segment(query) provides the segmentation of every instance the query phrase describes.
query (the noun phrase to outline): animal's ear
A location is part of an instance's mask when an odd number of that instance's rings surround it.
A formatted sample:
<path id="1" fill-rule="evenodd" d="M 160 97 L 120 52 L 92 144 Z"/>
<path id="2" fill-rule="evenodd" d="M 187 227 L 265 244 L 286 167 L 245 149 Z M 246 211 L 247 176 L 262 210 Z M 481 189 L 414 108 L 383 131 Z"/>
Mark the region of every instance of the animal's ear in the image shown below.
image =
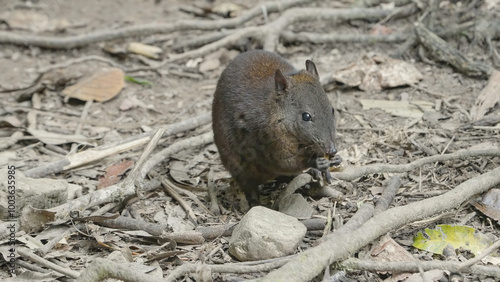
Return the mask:
<path id="1" fill-rule="evenodd" d="M 318 79 L 319 79 L 319 77 L 315 64 L 310 60 L 306 60 L 306 71 L 312 75 L 314 77 Z"/>
<path id="2" fill-rule="evenodd" d="M 288 83 L 285 77 L 282 72 L 278 69 L 277 69 L 275 73 L 275 82 L 276 90 L 279 92 L 283 92 L 287 89 L 288 85 Z"/>

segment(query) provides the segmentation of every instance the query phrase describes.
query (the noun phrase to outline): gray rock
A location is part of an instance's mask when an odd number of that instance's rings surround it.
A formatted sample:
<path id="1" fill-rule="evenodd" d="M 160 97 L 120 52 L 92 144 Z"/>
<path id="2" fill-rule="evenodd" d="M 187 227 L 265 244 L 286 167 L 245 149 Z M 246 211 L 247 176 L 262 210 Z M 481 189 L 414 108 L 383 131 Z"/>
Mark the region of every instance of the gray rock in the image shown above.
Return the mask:
<path id="1" fill-rule="evenodd" d="M 38 209 L 48 209 L 66 203 L 68 198 L 68 190 L 69 184 L 64 180 L 60 180 L 44 178 L 37 179 L 25 177 L 23 173 L 19 170 L 15 170 L 14 176 L 10 178 L 11 184 L 8 184 L 8 169 L 4 168 L 0 170 L 0 200 L 0 219 L 5 220 L 20 217 L 20 212 L 27 204 Z"/>
<path id="2" fill-rule="evenodd" d="M 240 261 L 261 260 L 285 256 L 293 253 L 303 238 L 307 230 L 306 227 L 295 218 L 284 214 L 261 206 L 257 206 L 252 208 L 242 219 L 240 223 L 233 232 L 229 244 L 229 252 Z"/>
<path id="3" fill-rule="evenodd" d="M 304 198 L 301 194 L 295 193 L 294 194 L 287 196 L 280 201 L 279 206 L 279 211 L 283 213 L 294 217 L 300 219 L 309 219 L 314 214 L 314 210 L 308 202 Z"/>

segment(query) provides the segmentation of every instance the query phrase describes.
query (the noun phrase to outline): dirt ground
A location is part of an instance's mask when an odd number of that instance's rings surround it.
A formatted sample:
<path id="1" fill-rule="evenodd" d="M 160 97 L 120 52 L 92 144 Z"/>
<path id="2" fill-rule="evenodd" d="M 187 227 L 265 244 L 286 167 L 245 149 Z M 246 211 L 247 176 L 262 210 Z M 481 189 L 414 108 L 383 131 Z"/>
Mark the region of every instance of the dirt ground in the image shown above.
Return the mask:
<path id="1" fill-rule="evenodd" d="M 3 1 L 0 11 L 0 109 L 0 168 L 15 166 L 16 171 L 23 172 L 99 146 L 110 144 L 211 112 L 211 104 L 217 80 L 227 63 L 240 52 L 261 47 L 263 42 L 247 37 L 211 52 L 192 58 L 168 61 L 176 55 L 202 47 L 181 46 L 186 42 L 218 30 L 183 30 L 104 40 L 73 48 L 48 48 L 32 45 L 1 43 L 5 32 L 15 33 L 28 38 L 34 34 L 61 38 L 143 24 L 174 23 L 184 20 L 221 20 L 230 13 L 236 16 L 265 2 L 230 1 L 237 6 L 223 6 L 222 1 L 130 0 L 121 1 L 71 0 L 24 1 Z M 334 42 L 333 43 L 281 42 L 275 51 L 291 62 L 297 69 L 304 69 L 305 59 L 315 61 L 329 98 L 337 111 L 337 145 L 345 169 L 381 164 L 403 165 L 427 157 L 467 150 L 489 149 L 499 151 L 500 140 L 499 113 L 500 80 L 493 81 L 494 74 L 470 75 L 435 58 L 416 43 L 412 45 L 396 58 L 407 63 L 423 76 L 420 80 L 392 87 L 361 89 L 331 78 L 347 69 L 360 67 L 375 56 L 393 56 L 406 40 L 391 42 Z M 224 264 L 237 262 L 228 252 L 228 236 L 222 236 L 200 243 L 175 243 L 143 232 L 126 230 L 99 224 L 99 220 L 91 218 L 71 230 L 72 223 L 54 224 L 16 232 L 16 247 L 33 251 L 40 247 L 26 238 L 43 245 L 64 232 L 60 242 L 41 256 L 61 266 L 79 272 L 85 270 L 97 257 L 158 267 L 155 275 L 167 276 L 182 263 Z M 155 167 L 146 180 L 166 178 L 174 183 L 181 196 L 194 213 L 194 222 L 173 196 L 160 188 L 152 189 L 108 207 L 105 215 L 117 214 L 165 226 L 172 232 L 184 232 L 197 227 L 210 227 L 238 222 L 244 214 L 231 196 L 230 175 L 221 165 L 215 145 L 211 143 L 176 152 Z M 344 194 L 341 200 L 324 197 L 306 197 L 315 212 L 314 218 L 327 219 L 329 212 L 333 212 L 334 228 L 338 228 L 352 217 L 362 203 L 375 203 L 391 178 L 399 174 L 403 180 L 390 207 L 402 206 L 447 193 L 462 183 L 499 167 L 500 157 L 496 154 L 433 162 L 402 173 L 382 171 L 368 174 L 350 181 L 337 178 L 330 186 Z M 433 15 L 433 29 L 442 31 L 467 22 L 476 24 L 485 19 L 492 22 L 491 46 L 500 51 L 500 2 L 491 1 L 417 1 L 416 11 L 409 15 L 389 17 L 384 19 L 314 20 L 295 22 L 285 29 L 297 32 L 356 34 L 413 34 L 414 23 L 427 12 Z M 457 249 L 455 256 L 439 255 L 412 247 L 413 237 L 426 228 L 434 229 L 438 224 L 462 225 L 470 227 L 496 241 L 499 235 L 498 218 L 485 215 L 463 198 L 464 204 L 423 221 L 408 223 L 387 234 L 413 257 L 423 261 L 442 260 L 464 261 L 473 257 L 469 250 Z M 76 198 L 124 180 L 136 163 L 146 147 L 142 144 L 73 168 L 48 174 L 41 178 L 61 180 L 75 187 Z M 147 83 L 127 82 L 117 96 L 107 101 L 88 103 L 79 99 L 64 100 L 64 89 L 91 75 L 112 67 L 120 68 L 127 76 Z M 494 68 L 498 58 L 490 52 L 485 38 L 470 28 L 442 38 L 471 61 Z M 69 280 L 68 276 L 40 270 L 43 266 L 22 255 L 17 259 L 17 276 L 27 272 L 45 280 Z M 150 157 L 172 144 L 211 131 L 211 124 L 205 123 L 192 130 L 178 132 L 161 141 Z M 345 273 L 342 281 L 395 281 L 390 273 L 353 269 Z M 161 56 L 156 59 L 125 51 L 129 42 L 140 42 L 161 48 Z M 207 189 L 210 170 L 218 190 L 221 214 L 215 215 L 207 209 L 210 205 Z M 362 3 L 347 1 L 314 1 L 301 7 L 344 8 L 362 7 Z M 260 277 L 266 273 L 220 273 L 212 271 L 214 281 L 233 281 Z M 391 101 L 401 108 L 404 103 L 414 105 L 410 113 L 404 107 L 398 115 L 383 106 L 372 106 L 363 100 Z M 297 249 L 299 253 L 311 248 L 323 234 L 323 230 L 309 231 Z M 351 255 L 361 259 L 373 259 L 373 242 Z M 487 281 L 485 275 L 462 273 L 458 281 Z M 80 217 L 105 214 L 95 214 L 103 203 L 88 209 L 80 209 Z M 257 16 L 239 28 L 265 24 L 265 16 Z M 1 279 L 8 278 L 9 264 L 0 261 Z M 187 8 L 206 8 L 203 16 L 185 12 Z M 368 9 L 390 8 L 393 2 L 379 5 L 363 5 Z M 444 271 L 439 281 L 451 281 L 454 272 Z M 199 273 L 185 276 L 183 281 L 199 281 Z M 478 96 L 487 95 L 487 105 L 478 106 Z M 5 239 L 0 249 L 5 261 L 8 245 Z M 486 86 L 493 83 L 497 85 L 493 92 L 484 94 Z M 283 13 L 269 13 L 269 22 L 279 18 Z M 485 109 L 485 114 L 476 119 L 477 107 Z M 226 12 L 210 13 L 208 7 L 218 11 L 224 8 Z M 164 253 L 163 257 L 152 259 L 153 254 Z M 380 24 L 386 29 L 377 31 Z M 65 67 L 51 68 L 66 63 Z M 169 242 L 171 247 L 160 246 Z M 4 223 L 9 222 L 2 213 Z M 80 58 L 91 58 L 76 62 Z"/>

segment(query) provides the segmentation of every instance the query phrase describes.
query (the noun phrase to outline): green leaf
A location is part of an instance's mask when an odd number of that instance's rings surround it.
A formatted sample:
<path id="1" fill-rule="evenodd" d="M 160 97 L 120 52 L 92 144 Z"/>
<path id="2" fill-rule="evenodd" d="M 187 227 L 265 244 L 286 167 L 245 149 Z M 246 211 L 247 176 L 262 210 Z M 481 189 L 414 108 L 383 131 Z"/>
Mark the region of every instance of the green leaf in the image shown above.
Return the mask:
<path id="1" fill-rule="evenodd" d="M 431 252 L 437 254 L 442 254 L 444 249 L 447 245 L 451 245 L 455 249 L 462 248 L 470 251 L 475 255 L 477 255 L 492 244 L 492 240 L 483 234 L 470 227 L 466 226 L 437 225 L 435 229 L 425 229 L 425 235 L 421 231 L 413 238 L 413 246 L 419 249 Z"/>
<path id="2" fill-rule="evenodd" d="M 128 82 L 136 83 L 137 84 L 149 86 L 153 86 L 153 83 L 149 81 L 132 77 L 130 76 L 125 76 L 125 80 Z"/>

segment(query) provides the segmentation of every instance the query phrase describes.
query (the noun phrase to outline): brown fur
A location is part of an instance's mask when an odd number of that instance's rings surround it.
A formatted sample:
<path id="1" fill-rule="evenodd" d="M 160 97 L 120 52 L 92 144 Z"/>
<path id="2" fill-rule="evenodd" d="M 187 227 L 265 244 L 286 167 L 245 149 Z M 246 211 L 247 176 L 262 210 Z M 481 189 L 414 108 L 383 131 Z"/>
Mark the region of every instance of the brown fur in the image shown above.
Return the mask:
<path id="1" fill-rule="evenodd" d="M 315 65 L 310 61 L 306 61 L 306 70 L 298 72 L 284 59 L 273 53 L 262 51 L 251 51 L 240 55 L 229 64 L 220 77 L 214 96 L 213 107 L 213 125 L 214 137 L 222 162 L 245 193 L 251 205 L 257 202 L 258 185 L 281 175 L 295 175 L 310 167 L 314 167 L 316 158 L 336 153 L 334 142 L 335 131 L 333 110 L 323 89 L 319 82 Z M 312 117 L 312 121 L 303 121 L 303 113 L 309 113 Z"/>

